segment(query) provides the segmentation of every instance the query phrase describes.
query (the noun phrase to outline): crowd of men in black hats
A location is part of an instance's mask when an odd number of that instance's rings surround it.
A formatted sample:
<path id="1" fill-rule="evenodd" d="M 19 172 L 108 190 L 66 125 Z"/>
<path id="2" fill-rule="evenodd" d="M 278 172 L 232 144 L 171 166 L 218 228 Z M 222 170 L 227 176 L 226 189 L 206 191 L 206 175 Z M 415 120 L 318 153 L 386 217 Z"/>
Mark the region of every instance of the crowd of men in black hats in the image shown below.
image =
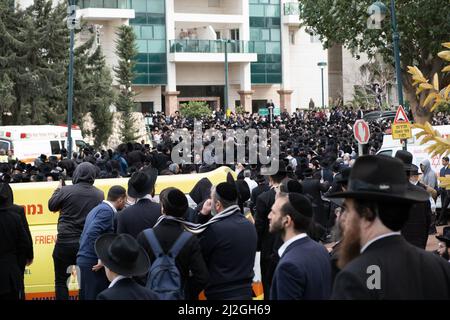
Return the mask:
<path id="1" fill-rule="evenodd" d="M 357 117 L 353 111 L 334 109 L 328 116 L 323 112 L 297 112 L 292 115 L 284 114 L 271 120 L 260 116 L 214 117 L 202 119 L 204 128 L 278 128 L 281 151 L 278 171 L 270 176 L 261 175 L 261 165 L 236 164 L 232 166 L 238 173 L 236 180 L 229 173 L 225 182 L 215 185 L 207 178 L 200 179 L 187 195 L 175 186 L 161 191 L 158 201 L 154 195 L 158 175 L 211 171 L 217 166 L 205 163 L 182 164 L 175 170 L 169 153 L 180 140 L 174 141 L 172 134 L 175 129 L 194 130 L 194 120 L 182 118 L 178 114 L 169 118 L 158 116 L 154 117 L 152 133 L 157 150 L 143 144 L 123 144 L 114 152 L 94 153 L 88 150 L 83 163 L 76 165 L 76 160 L 61 159 L 56 165 L 72 178 L 73 186 L 58 186 L 48 203 L 49 211 L 60 212 L 57 239 L 53 254 L 56 299 L 68 299 L 66 267 L 77 264 L 82 269 L 80 299 L 196 299 L 202 290 L 209 300 L 249 300 L 253 297 L 252 287 L 256 253 L 260 251 L 260 267 L 265 299 L 283 300 L 364 299 L 450 299 L 450 266 L 448 259 L 448 246 L 439 252 L 442 257 L 424 250 L 429 230 L 431 189 L 417 183 L 418 168 L 412 164 L 412 154 L 400 151 L 395 158 L 371 155 L 381 146 L 382 135 L 389 124 L 377 121 L 371 124 L 372 138 L 365 156 L 356 158 L 351 126 Z M 0 298 L 23 297 L 23 264 L 19 265 L 9 256 L 12 250 L 28 264 L 29 241 L 24 224 L 13 210 L 13 198 L 5 191 L 4 214 L 0 216 L 0 224 L 16 242 L 1 242 L 0 254 L 7 253 L 9 258 L 4 274 L 17 279 L 0 290 Z M 130 176 L 127 190 L 118 186 L 111 187 L 105 200 L 102 192 L 93 185 L 95 179 L 109 172 L 110 166 L 121 176 Z M 330 241 L 330 230 L 334 224 L 337 230 L 336 243 L 329 254 L 324 244 Z M 448 229 L 438 239 L 447 243 Z M 105 162 L 99 167 L 98 158 Z M 3 184 L 1 190 L 10 190 Z"/>
<path id="2" fill-rule="evenodd" d="M 96 166 L 97 178 L 107 178 L 128 177 L 146 165 L 150 165 L 158 170 L 159 175 L 167 175 L 183 173 L 206 172 L 212 170 L 220 165 L 207 165 L 204 158 L 199 161 L 194 154 L 190 155 L 192 163 L 173 163 L 171 157 L 172 148 L 181 140 L 172 138 L 175 130 L 184 128 L 193 136 L 194 124 L 195 120 L 191 118 L 183 118 L 177 111 L 174 116 L 167 117 L 160 113 L 152 114 L 149 129 L 152 140 L 150 144 L 140 143 L 123 143 L 114 150 L 96 150 L 90 146 L 73 153 L 72 159 L 68 159 L 66 150 L 62 150 L 60 157 L 41 155 L 31 164 L 22 163 L 10 155 L 0 165 L 0 180 L 9 183 L 49 181 L 56 181 L 62 178 L 71 178 L 76 166 L 83 162 L 90 162 Z M 202 130 L 217 129 L 222 133 L 226 142 L 226 129 L 278 129 L 279 133 L 281 158 L 293 158 L 308 159 L 311 161 L 302 160 L 295 166 L 289 166 L 292 170 L 297 169 L 297 175 L 308 167 L 308 161 L 312 164 L 315 170 L 331 166 L 337 159 L 346 165 L 355 158 L 358 148 L 353 136 L 352 126 L 358 116 L 357 112 L 347 109 L 335 108 L 328 114 L 321 110 L 315 111 L 298 110 L 292 114 L 284 113 L 271 119 L 267 116 L 253 115 L 249 114 L 224 117 L 222 113 L 200 119 Z M 384 132 L 390 125 L 386 122 L 370 122 L 371 138 L 365 149 L 365 154 L 374 153 L 381 147 Z M 204 147 L 213 142 L 215 137 L 206 137 L 202 142 Z M 248 145 L 245 158 L 248 162 Z"/>

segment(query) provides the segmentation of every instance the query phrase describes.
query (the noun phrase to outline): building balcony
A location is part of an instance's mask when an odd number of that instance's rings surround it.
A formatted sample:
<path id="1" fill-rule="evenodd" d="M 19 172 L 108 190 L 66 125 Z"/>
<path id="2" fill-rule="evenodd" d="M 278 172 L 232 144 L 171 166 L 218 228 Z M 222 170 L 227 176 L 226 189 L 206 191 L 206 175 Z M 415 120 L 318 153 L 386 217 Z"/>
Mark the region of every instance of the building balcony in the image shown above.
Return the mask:
<path id="1" fill-rule="evenodd" d="M 257 55 L 254 50 L 254 43 L 251 41 L 244 41 L 228 40 L 227 42 L 223 40 L 170 40 L 169 42 L 170 48 L 169 61 L 174 62 L 225 62 L 225 44 L 227 49 L 228 59 L 229 62 L 257 62 Z"/>
<path id="2" fill-rule="evenodd" d="M 129 0 L 77 0 L 77 5 L 82 9 L 77 11 L 77 16 L 82 18 L 86 20 L 104 20 L 127 19 L 135 19 L 135 12 L 130 5 Z"/>
<path id="3" fill-rule="evenodd" d="M 287 24 L 291 26 L 299 26 L 301 23 L 300 18 L 301 8 L 301 4 L 298 2 L 287 2 L 289 3 L 284 3 L 282 20 L 284 24 Z"/>
<path id="4" fill-rule="evenodd" d="M 213 14 L 191 13 L 174 13 L 173 17 L 174 21 L 179 22 L 202 23 L 212 23 L 235 24 L 244 24 L 249 18 L 242 15 L 226 14 Z"/>

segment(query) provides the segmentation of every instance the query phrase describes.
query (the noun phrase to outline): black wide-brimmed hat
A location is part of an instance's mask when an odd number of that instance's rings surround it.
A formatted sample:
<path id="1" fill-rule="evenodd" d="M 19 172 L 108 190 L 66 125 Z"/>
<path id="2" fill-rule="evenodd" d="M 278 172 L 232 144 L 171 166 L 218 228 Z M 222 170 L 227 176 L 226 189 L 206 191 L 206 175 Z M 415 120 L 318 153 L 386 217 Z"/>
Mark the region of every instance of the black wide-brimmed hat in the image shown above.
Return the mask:
<path id="1" fill-rule="evenodd" d="M 157 170 L 153 168 L 149 168 L 147 169 L 133 173 L 131 177 L 128 182 L 128 193 L 130 197 L 137 198 L 141 198 L 148 194 L 153 190 L 157 177 Z"/>
<path id="2" fill-rule="evenodd" d="M 12 207 L 13 205 L 13 193 L 11 188 L 9 184 L 7 183 L 0 183 L 0 209 L 8 209 Z"/>
<path id="3" fill-rule="evenodd" d="M 429 196 L 427 192 L 418 188 L 413 190 L 408 190 L 407 179 L 405 172 L 403 163 L 399 160 L 391 157 L 379 155 L 369 155 L 360 157 L 356 160 L 350 174 L 347 191 L 330 194 L 327 198 L 350 198 L 372 200 L 379 200 L 391 202 L 424 202 L 429 200 Z"/>
<path id="4" fill-rule="evenodd" d="M 116 234 L 108 233 L 100 236 L 95 243 L 95 250 L 98 257 L 107 268 L 116 273 L 123 276 L 136 276 L 143 275 L 147 273 L 150 265 L 150 261 L 148 256 L 144 249 L 143 249 L 133 237 L 127 234 Z"/>
<path id="5" fill-rule="evenodd" d="M 409 152 L 405 150 L 398 150 L 395 155 L 395 158 L 399 159 L 403 162 L 404 166 L 404 170 L 407 172 L 410 172 L 414 170 L 414 168 L 412 164 L 413 160 L 413 155 Z"/>
<path id="6" fill-rule="evenodd" d="M 448 226 L 443 228 L 443 234 L 441 235 L 437 235 L 436 237 L 439 241 L 444 242 L 445 242 L 447 246 L 450 246 L 450 227 Z"/>
<path id="7" fill-rule="evenodd" d="M 350 166 L 345 168 L 343 168 L 340 173 L 336 175 L 335 179 L 336 183 L 343 184 L 348 184 L 350 174 L 351 170 Z"/>

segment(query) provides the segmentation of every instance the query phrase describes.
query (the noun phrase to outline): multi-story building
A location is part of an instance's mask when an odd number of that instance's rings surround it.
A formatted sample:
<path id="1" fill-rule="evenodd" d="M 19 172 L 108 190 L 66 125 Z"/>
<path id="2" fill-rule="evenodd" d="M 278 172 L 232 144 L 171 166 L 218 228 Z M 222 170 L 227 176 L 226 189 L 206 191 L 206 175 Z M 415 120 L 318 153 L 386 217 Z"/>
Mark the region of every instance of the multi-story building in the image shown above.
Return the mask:
<path id="1" fill-rule="evenodd" d="M 136 33 L 138 52 L 134 89 L 138 94 L 136 99 L 140 104 L 141 111 L 161 110 L 172 114 L 181 103 L 192 100 L 205 100 L 212 106 L 223 106 L 227 100 L 229 109 L 239 105 L 254 113 L 270 99 L 283 110 L 293 111 L 298 107 L 307 108 L 311 98 L 317 107 L 322 105 L 322 94 L 324 105 L 328 105 L 328 77 L 331 76 L 330 88 L 334 95 L 338 92 L 344 96 L 342 60 L 328 59 L 328 51 L 324 50 L 318 38 L 299 25 L 299 3 L 291 0 L 77 0 L 78 16 L 92 24 L 100 25 L 100 41 L 108 64 L 112 67 L 117 64 L 117 57 L 115 53 L 116 27 L 122 24 L 131 25 Z M 319 62 L 329 63 L 322 78 Z M 26 7 L 33 0 L 18 0 Z M 224 86 L 228 75 L 228 87 Z M 354 65 L 347 67 L 352 70 Z"/>

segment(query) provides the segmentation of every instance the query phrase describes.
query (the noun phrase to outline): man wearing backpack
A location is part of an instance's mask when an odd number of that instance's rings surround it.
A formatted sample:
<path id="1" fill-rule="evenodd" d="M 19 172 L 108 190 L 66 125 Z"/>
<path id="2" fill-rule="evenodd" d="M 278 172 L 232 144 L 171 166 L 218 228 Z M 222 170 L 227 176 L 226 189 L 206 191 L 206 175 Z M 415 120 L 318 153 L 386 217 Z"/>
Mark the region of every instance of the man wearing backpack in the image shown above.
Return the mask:
<path id="1" fill-rule="evenodd" d="M 208 220 L 207 227 L 201 234 L 200 241 L 202 252 L 210 274 L 210 280 L 205 290 L 205 294 L 208 300 L 252 300 L 252 290 L 253 272 L 257 243 L 257 235 L 254 225 L 244 217 L 237 204 L 238 194 L 235 185 L 224 181 L 211 189 L 211 199 L 206 201 L 200 213 L 202 220 Z"/>
<path id="2" fill-rule="evenodd" d="M 184 230 L 181 218 L 184 216 L 188 208 L 188 202 L 184 193 L 175 188 L 167 188 L 160 193 L 160 202 L 163 214 L 153 229 L 147 229 L 140 233 L 137 238 L 138 242 L 145 250 L 150 257 L 151 265 L 147 278 L 147 282 L 146 287 L 155 292 L 160 298 L 165 300 L 184 299 L 195 299 L 208 282 L 209 274 L 201 252 L 199 241 L 196 236 Z M 170 251 L 172 258 L 168 254 Z"/>

